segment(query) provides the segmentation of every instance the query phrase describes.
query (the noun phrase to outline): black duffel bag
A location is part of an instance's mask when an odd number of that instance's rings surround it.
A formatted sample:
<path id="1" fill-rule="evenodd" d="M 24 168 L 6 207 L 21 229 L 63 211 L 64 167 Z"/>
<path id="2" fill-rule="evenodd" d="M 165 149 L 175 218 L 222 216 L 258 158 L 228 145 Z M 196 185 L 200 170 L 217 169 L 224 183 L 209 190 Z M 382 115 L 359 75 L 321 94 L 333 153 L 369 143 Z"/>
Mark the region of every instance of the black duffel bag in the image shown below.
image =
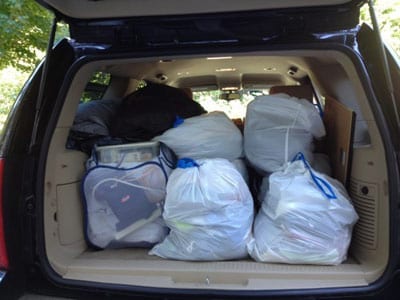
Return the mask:
<path id="1" fill-rule="evenodd" d="M 172 127 L 177 117 L 182 118 L 186 118 L 196 116 L 206 112 L 201 105 L 193 100 L 184 90 L 156 83 L 148 82 L 146 86 L 130 94 L 123 99 L 111 124 L 111 136 L 121 138 L 131 142 L 137 142 L 150 140 L 154 137 L 161 134 L 168 129 Z"/>

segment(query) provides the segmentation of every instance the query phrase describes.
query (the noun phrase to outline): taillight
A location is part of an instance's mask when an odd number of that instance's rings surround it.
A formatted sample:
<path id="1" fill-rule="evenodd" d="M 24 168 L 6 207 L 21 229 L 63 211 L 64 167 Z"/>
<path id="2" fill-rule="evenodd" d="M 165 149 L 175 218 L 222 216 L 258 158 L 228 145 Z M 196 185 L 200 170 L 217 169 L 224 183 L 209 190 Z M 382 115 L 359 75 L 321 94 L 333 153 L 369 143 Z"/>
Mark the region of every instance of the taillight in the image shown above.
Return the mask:
<path id="1" fill-rule="evenodd" d="M 0 269 L 8 269 L 9 265 L 8 257 L 7 252 L 5 240 L 4 223 L 3 201 L 3 183 L 4 163 L 4 159 L 0 159 Z"/>

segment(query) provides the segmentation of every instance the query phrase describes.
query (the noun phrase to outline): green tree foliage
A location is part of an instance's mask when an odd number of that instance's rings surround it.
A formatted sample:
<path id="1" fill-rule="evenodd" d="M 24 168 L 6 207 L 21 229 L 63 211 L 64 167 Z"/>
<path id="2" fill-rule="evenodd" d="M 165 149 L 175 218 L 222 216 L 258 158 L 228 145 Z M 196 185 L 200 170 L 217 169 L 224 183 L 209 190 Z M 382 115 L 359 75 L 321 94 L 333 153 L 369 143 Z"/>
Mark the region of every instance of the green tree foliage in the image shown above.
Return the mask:
<path id="1" fill-rule="evenodd" d="M 31 70 L 37 63 L 39 59 L 38 51 L 46 49 L 47 43 L 52 20 L 51 14 L 32 0 L 0 0 L 0 68 L 1 69 L 12 66 L 23 71 Z"/>
<path id="2" fill-rule="evenodd" d="M 0 128 L 2 127 L 8 113 L 13 105 L 14 101 L 17 97 L 23 83 L 27 78 L 28 74 L 20 71 L 11 67 L 5 68 L 7 69 L 0 70 Z"/>
<path id="3" fill-rule="evenodd" d="M 400 55 L 400 0 L 382 0 L 376 2 L 376 8 L 378 12 L 378 16 L 380 24 L 380 28 L 383 33 L 384 39 L 391 45 L 398 55 Z M 380 19 L 379 16 L 383 16 Z"/>
<path id="4" fill-rule="evenodd" d="M 400 55 L 400 0 L 374 0 L 374 9 L 376 13 L 380 27 L 381 34 L 385 42 L 389 45 Z M 365 5 L 361 12 L 361 21 L 366 23 L 371 24 L 368 7 Z"/>

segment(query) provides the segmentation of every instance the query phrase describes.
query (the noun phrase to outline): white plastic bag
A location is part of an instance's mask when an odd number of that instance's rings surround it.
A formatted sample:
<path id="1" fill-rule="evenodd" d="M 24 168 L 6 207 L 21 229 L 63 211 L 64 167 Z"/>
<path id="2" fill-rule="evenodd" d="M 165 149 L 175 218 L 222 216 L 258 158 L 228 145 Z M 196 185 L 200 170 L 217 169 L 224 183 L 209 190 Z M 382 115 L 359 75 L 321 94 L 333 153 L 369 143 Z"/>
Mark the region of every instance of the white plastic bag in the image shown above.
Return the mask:
<path id="1" fill-rule="evenodd" d="M 184 260 L 204 260 L 209 261 L 218 260 L 239 259 L 247 256 L 246 244 L 250 241 L 253 218 L 253 200 L 248 188 L 241 175 L 230 162 L 224 159 L 207 159 L 195 161 L 188 159 L 178 161 L 178 168 L 172 172 L 167 185 L 167 195 L 164 208 L 163 217 L 170 230 L 169 234 L 163 242 L 157 245 L 149 253 L 160 256 L 164 258 Z"/>
<path id="2" fill-rule="evenodd" d="M 179 125 L 166 131 L 161 135 L 153 139 L 164 143 L 174 151 L 179 158 L 190 158 L 194 159 L 209 158 L 224 158 L 232 161 L 243 155 L 243 138 L 241 132 L 231 120 L 222 112 L 213 112 L 206 114 L 186 119 Z"/>
<path id="3" fill-rule="evenodd" d="M 313 137 L 320 138 L 325 135 L 325 128 L 319 113 L 312 103 L 304 99 L 300 99 L 289 96 L 285 94 L 275 94 L 277 95 L 264 96 L 258 97 L 248 105 L 244 130 L 244 151 L 246 157 L 252 165 L 261 173 L 269 173 L 277 171 L 297 153 L 302 152 L 311 163 L 312 161 L 313 141 Z"/>
<path id="4" fill-rule="evenodd" d="M 314 160 L 312 166 L 313 169 L 318 172 L 326 175 L 331 176 L 331 170 L 329 157 L 325 154 L 321 153 L 315 153 L 313 154 Z M 259 204 L 262 204 L 268 192 L 269 188 L 269 178 L 270 174 L 269 173 L 264 176 L 260 185 L 259 186 L 258 195 L 257 200 Z"/>
<path id="5" fill-rule="evenodd" d="M 231 161 L 231 162 L 239 172 L 242 176 L 246 183 L 247 184 L 249 184 L 249 176 L 246 164 L 244 160 L 245 159 L 237 159 L 233 161 Z"/>
<path id="6" fill-rule="evenodd" d="M 351 239 L 352 228 L 358 219 L 357 215 L 344 188 L 339 182 L 320 173 L 313 171 L 301 154 L 298 160 L 290 163 L 281 171 L 273 173 L 270 177 L 270 186 L 269 191 L 256 218 L 254 226 L 254 238 L 248 245 L 249 253 L 255 260 L 265 262 L 275 262 L 295 264 L 313 264 L 336 265 L 344 261 L 347 256 L 347 252 Z"/>

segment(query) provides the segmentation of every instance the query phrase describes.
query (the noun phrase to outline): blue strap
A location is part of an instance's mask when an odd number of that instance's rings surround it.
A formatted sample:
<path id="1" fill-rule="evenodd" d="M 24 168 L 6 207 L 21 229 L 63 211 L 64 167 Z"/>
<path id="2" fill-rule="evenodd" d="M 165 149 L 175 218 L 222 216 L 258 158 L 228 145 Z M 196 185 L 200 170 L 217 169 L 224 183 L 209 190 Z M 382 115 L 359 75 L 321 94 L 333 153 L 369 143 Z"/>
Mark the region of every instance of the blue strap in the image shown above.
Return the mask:
<path id="1" fill-rule="evenodd" d="M 182 169 L 194 167 L 199 167 L 199 165 L 193 159 L 189 158 L 182 158 L 178 160 L 177 165 L 178 168 L 182 168 Z"/>
<path id="2" fill-rule="evenodd" d="M 318 109 L 321 119 L 322 118 L 324 117 L 324 112 L 322 108 L 321 103 L 318 101 L 316 105 Z"/>
<path id="3" fill-rule="evenodd" d="M 295 156 L 292 160 L 292 162 L 299 160 L 303 162 L 305 166 L 308 170 L 314 182 L 324 195 L 329 199 L 337 199 L 337 197 L 331 186 L 327 181 L 322 178 L 315 175 L 311 167 L 305 158 L 303 153 L 299 152 Z"/>
<path id="4" fill-rule="evenodd" d="M 169 148 L 164 143 L 160 142 L 160 151 L 159 160 L 160 160 L 166 164 L 169 168 L 173 169 L 177 168 L 176 167 L 177 158 L 174 152 Z"/>
<path id="5" fill-rule="evenodd" d="M 173 123 L 173 128 L 175 128 L 184 123 L 184 119 L 177 115 L 175 118 L 174 125 Z"/>

